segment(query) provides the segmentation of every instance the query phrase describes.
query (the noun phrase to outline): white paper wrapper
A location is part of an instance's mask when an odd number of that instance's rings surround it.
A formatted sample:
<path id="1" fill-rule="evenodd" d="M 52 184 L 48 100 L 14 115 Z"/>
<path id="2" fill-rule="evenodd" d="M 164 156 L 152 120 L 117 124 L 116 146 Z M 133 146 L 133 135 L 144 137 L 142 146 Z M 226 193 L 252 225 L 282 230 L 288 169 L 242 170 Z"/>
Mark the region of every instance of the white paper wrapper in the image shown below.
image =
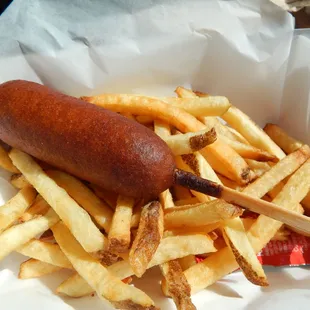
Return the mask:
<path id="1" fill-rule="evenodd" d="M 106 92 L 131 92 L 170 96 L 177 85 L 191 86 L 195 89 L 228 96 L 231 101 L 251 116 L 262 126 L 267 122 L 281 122 L 289 132 L 309 142 L 309 88 L 310 80 L 308 56 L 310 49 L 310 41 L 306 33 L 297 33 L 292 46 L 293 30 L 293 21 L 291 16 L 268 1 L 170 1 L 166 0 L 156 1 L 80 1 L 16 0 L 0 18 L 0 82 L 18 78 L 41 82 L 69 94 L 78 96 Z M 291 309 L 297 305 L 301 309 L 308 309 L 310 279 L 306 268 L 285 268 L 279 269 L 267 268 L 270 288 L 262 289 L 249 283 L 239 271 L 192 297 L 198 309 Z M 15 253 L 0 262 L 0 308 L 13 310 L 24 309 L 111 309 L 95 297 L 79 299 L 63 299 L 53 294 L 53 290 L 68 275 L 59 273 L 37 280 L 17 281 L 18 265 L 24 258 Z M 162 309 L 174 309 L 173 303 L 162 296 L 159 284 L 160 277 L 158 269 L 151 269 L 144 279 L 136 280 L 135 284 L 147 292 Z M 0 182 L 0 196 L 3 202 L 15 192 L 6 181 L 9 175 L 2 172 Z"/>

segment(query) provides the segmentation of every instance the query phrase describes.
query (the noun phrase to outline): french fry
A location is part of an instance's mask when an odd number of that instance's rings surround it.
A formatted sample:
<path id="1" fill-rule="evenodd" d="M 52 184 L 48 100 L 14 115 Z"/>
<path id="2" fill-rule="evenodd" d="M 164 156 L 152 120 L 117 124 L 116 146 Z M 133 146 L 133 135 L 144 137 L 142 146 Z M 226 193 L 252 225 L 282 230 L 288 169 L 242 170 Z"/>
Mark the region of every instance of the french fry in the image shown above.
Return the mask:
<path id="1" fill-rule="evenodd" d="M 45 215 L 37 217 L 24 223 L 13 226 L 4 231 L 0 236 L 0 260 L 22 245 L 26 243 L 37 235 L 47 230 L 59 221 L 59 217 L 51 208 Z"/>
<path id="2" fill-rule="evenodd" d="M 102 201 L 85 185 L 81 181 L 74 177 L 66 173 L 56 170 L 49 170 L 45 173 L 50 177 L 61 187 L 81 206 L 87 211 L 101 228 L 105 229 L 106 232 L 109 232 L 112 220 L 113 213 L 109 207 Z"/>
<path id="3" fill-rule="evenodd" d="M 191 267 L 197 263 L 196 261 L 196 257 L 193 255 L 188 255 L 188 256 L 178 259 L 178 261 L 183 271 Z"/>
<path id="4" fill-rule="evenodd" d="M 13 224 L 24 212 L 31 204 L 35 198 L 37 192 L 31 187 L 27 187 L 20 190 L 16 195 L 3 205 L 0 209 L 0 233 Z"/>
<path id="5" fill-rule="evenodd" d="M 111 110 L 117 112 L 128 112 L 134 114 L 146 115 L 160 119 L 176 127 L 182 132 L 194 132 L 204 130 L 206 126 L 184 110 L 183 109 L 154 98 L 131 95 L 125 95 L 103 94 L 103 95 L 91 97 L 82 97 L 83 100 Z M 250 177 L 249 168 L 243 158 L 227 145 L 217 139 L 215 142 L 204 148 L 203 156 L 212 156 L 218 159 L 221 163 L 221 165 L 230 171 L 238 182 L 242 183 L 246 183 L 250 181 Z"/>
<path id="6" fill-rule="evenodd" d="M 169 104 L 176 106 L 182 109 L 196 117 L 205 116 L 220 116 L 226 112 L 231 106 L 227 98 L 222 96 L 215 96 L 199 97 L 195 97 L 179 98 L 172 97 L 168 97 L 160 98 L 165 102 Z"/>
<path id="7" fill-rule="evenodd" d="M 143 115 L 137 115 L 136 117 L 136 121 L 144 125 L 149 125 L 153 123 L 154 121 L 154 119 L 152 117 Z"/>
<path id="8" fill-rule="evenodd" d="M 131 228 L 137 228 L 139 225 L 142 209 L 142 206 L 138 205 L 139 206 L 135 206 L 133 212 L 131 220 L 131 225 L 130 223 Z"/>
<path id="9" fill-rule="evenodd" d="M 190 293 L 190 287 L 182 271 L 182 269 L 178 261 L 174 260 L 175 261 L 170 261 L 161 265 L 160 268 L 163 275 L 165 279 L 162 283 L 163 291 L 166 291 L 173 299 L 175 303 L 178 310 L 193 310 L 197 308 L 194 305 L 191 300 Z"/>
<path id="10" fill-rule="evenodd" d="M 16 249 L 17 252 L 24 255 L 38 260 L 58 267 L 65 268 L 73 269 L 72 265 L 57 244 L 49 243 L 34 239 L 35 240 L 31 240 L 20 247 Z"/>
<path id="11" fill-rule="evenodd" d="M 224 201 L 220 200 L 214 200 L 207 203 L 202 203 L 195 205 L 191 205 L 179 207 L 171 208 L 167 210 L 164 219 L 166 228 L 173 228 L 190 227 L 201 226 L 218 222 L 224 219 L 230 219 L 238 216 L 242 214 L 242 208 L 229 204 Z"/>
<path id="12" fill-rule="evenodd" d="M 11 177 L 10 183 L 15 187 L 19 189 L 21 189 L 28 186 L 31 186 L 24 176 L 21 174 L 13 174 Z"/>
<path id="13" fill-rule="evenodd" d="M 129 247 L 130 243 L 130 234 L 131 220 L 134 204 L 134 199 L 122 196 L 119 196 L 117 202 L 116 208 L 114 213 L 110 230 L 108 236 L 108 240 L 109 246 L 108 244 L 109 251 L 116 253 L 122 253 L 127 251 Z"/>
<path id="14" fill-rule="evenodd" d="M 249 281 L 257 285 L 262 286 L 268 286 L 268 282 L 266 276 L 262 267 L 251 245 L 249 240 L 246 236 L 242 221 L 238 218 L 233 220 L 225 221 L 225 225 L 223 225 L 223 236 L 227 245 L 231 250 L 238 264 Z"/>
<path id="15" fill-rule="evenodd" d="M 219 139 L 221 139 L 224 143 L 228 145 L 238 153 L 242 157 L 247 159 L 251 159 L 259 161 L 268 162 L 266 161 L 276 162 L 279 160 L 276 156 L 269 153 L 263 150 L 257 148 L 250 145 L 241 143 L 241 142 L 230 140 L 230 139 L 220 135 Z"/>
<path id="16" fill-rule="evenodd" d="M 164 138 L 165 141 L 175 156 L 179 155 L 188 154 L 195 152 L 203 148 L 208 145 L 212 144 L 216 139 L 216 133 L 214 129 L 209 130 L 204 130 L 193 133 L 175 135 Z"/>
<path id="17" fill-rule="evenodd" d="M 192 198 L 178 200 L 174 202 L 175 207 L 176 206 L 180 206 L 187 205 L 196 204 L 200 202 L 197 198 L 198 197 L 190 197 Z"/>
<path id="18" fill-rule="evenodd" d="M 267 171 L 271 169 L 270 163 L 264 162 L 260 162 L 255 160 L 247 159 L 246 160 L 246 161 L 250 168 L 254 173 L 257 176 L 255 177 L 259 177 L 261 176 Z"/>
<path id="19" fill-rule="evenodd" d="M 156 309 L 153 301 L 142 291 L 132 286 L 125 284 L 120 280 L 114 276 L 98 261 L 88 254 L 73 236 L 68 228 L 62 223 L 62 222 L 58 222 L 52 229 L 56 240 L 64 253 L 77 271 L 88 283 L 99 296 L 107 300 L 117 308 L 126 309 L 131 309 L 135 308 L 144 309 Z"/>
<path id="20" fill-rule="evenodd" d="M 164 226 L 163 225 L 163 212 L 160 203 L 156 202 L 152 202 L 144 207 L 143 206 L 137 234 L 135 238 L 129 253 L 129 262 L 136 276 L 141 277 L 146 270 L 159 245 L 163 235 Z"/>
<path id="21" fill-rule="evenodd" d="M 264 130 L 271 139 L 287 154 L 289 154 L 295 151 L 304 145 L 302 143 L 287 134 L 283 129 L 278 126 L 274 124 L 268 123 L 264 128 Z"/>
<path id="22" fill-rule="evenodd" d="M 88 252 L 95 252 L 104 249 L 108 242 L 104 236 L 92 221 L 88 213 L 82 208 L 68 195 L 66 191 L 57 185 L 55 181 L 51 179 L 29 155 L 13 148 L 9 155 L 16 167 L 24 174 L 26 178 L 55 211 L 61 219 L 63 219 L 65 223 L 83 246 Z"/>
<path id="23" fill-rule="evenodd" d="M 171 132 L 169 124 L 166 123 L 159 120 L 155 120 L 157 121 L 154 121 L 154 130 L 157 135 L 163 139 L 164 139 L 170 136 L 171 134 Z M 174 206 L 173 198 L 171 193 L 169 189 L 168 189 L 159 195 L 161 205 L 162 205 L 164 209 L 169 208 Z"/>
<path id="24" fill-rule="evenodd" d="M 34 259 L 29 259 L 21 264 L 19 273 L 18 278 L 21 279 L 26 279 L 42 277 L 42 276 L 56 272 L 62 269 L 63 268 L 53 265 Z"/>
<path id="25" fill-rule="evenodd" d="M 46 202 L 41 195 L 37 195 L 37 196 L 30 207 L 19 217 L 18 222 L 21 223 L 28 221 L 33 218 L 39 215 L 43 215 L 46 214 L 50 207 Z"/>
<path id="26" fill-rule="evenodd" d="M 236 190 L 241 191 L 246 187 L 242 186 L 241 186 L 235 182 L 221 175 L 217 175 L 220 180 L 222 184 L 228 187 Z"/>
<path id="27" fill-rule="evenodd" d="M 280 147 L 275 144 L 268 135 L 251 120 L 247 115 L 237 108 L 232 105 L 229 109 L 222 117 L 230 126 L 238 131 L 243 136 L 254 146 L 258 148 L 266 151 L 274 155 L 280 159 L 284 158 L 285 154 Z"/>
<path id="28" fill-rule="evenodd" d="M 238 265 L 233 254 L 230 252 L 229 248 L 226 247 L 205 259 L 203 262 L 192 267 L 185 271 L 185 275 L 193 293 L 194 293 L 210 285 L 227 274 L 237 269 Z M 293 175 L 285 185 L 282 190 L 272 202 L 286 209 L 297 211 L 295 207 L 303 198 L 306 194 L 309 188 L 310 180 L 309 168 L 310 162 L 308 161 L 303 164 L 299 162 L 299 166 L 302 165 Z M 251 244 L 257 254 L 271 239 L 282 225 L 282 223 L 262 215 L 260 215 L 256 221 L 251 227 L 247 234 Z M 257 191 L 249 191 L 247 194 L 258 197 L 267 194 L 261 190 L 261 185 L 258 178 L 256 185 Z M 281 162 L 286 161 L 288 166 L 296 164 L 294 160 L 285 160 L 289 157 L 287 156 L 264 175 L 273 173 L 273 172 Z M 269 185 L 275 185 L 270 183 L 274 180 L 270 179 Z M 290 155 L 296 154 L 299 150 Z M 269 187 L 266 191 L 270 191 Z"/>
<path id="29" fill-rule="evenodd" d="M 177 228 L 169 230 L 165 230 L 165 236 L 172 236 L 185 235 L 194 234 L 192 235 L 199 234 L 208 234 L 217 229 L 224 223 L 221 222 L 216 222 L 216 223 L 200 226 L 186 227 L 185 231 L 183 228 Z"/>
<path id="30" fill-rule="evenodd" d="M 5 149 L 0 145 L 0 167 L 1 167 L 6 170 L 12 173 L 19 173 L 19 170 L 15 167 L 7 153 Z"/>
<path id="31" fill-rule="evenodd" d="M 195 255 L 199 254 L 215 252 L 216 250 L 214 246 L 213 241 L 208 235 L 190 235 L 178 236 L 163 238 L 156 252 L 148 266 L 150 268 L 164 263 L 169 261 L 190 255 Z M 87 282 L 78 275 L 74 275 L 62 283 L 57 289 L 58 293 L 74 297 L 81 297 L 89 294 L 90 290 L 92 291 Z M 113 275 L 121 279 L 127 278 L 134 274 L 127 259 L 114 264 L 107 268 Z"/>

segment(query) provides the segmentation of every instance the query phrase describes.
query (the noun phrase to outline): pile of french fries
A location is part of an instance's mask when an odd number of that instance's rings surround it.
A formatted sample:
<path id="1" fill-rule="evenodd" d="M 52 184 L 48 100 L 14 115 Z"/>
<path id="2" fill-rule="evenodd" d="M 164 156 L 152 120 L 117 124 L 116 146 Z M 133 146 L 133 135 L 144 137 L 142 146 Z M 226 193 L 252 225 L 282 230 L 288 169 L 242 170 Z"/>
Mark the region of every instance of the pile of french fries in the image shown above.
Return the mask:
<path id="1" fill-rule="evenodd" d="M 144 292 L 130 284 L 133 276 L 142 277 L 148 268 L 159 267 L 163 276 L 161 284 L 163 293 L 174 300 L 177 310 L 196 309 L 191 300 L 191 295 L 207 287 L 228 274 L 240 268 L 248 280 L 256 285 L 267 286 L 268 281 L 256 254 L 272 239 L 284 240 L 292 229 L 264 215 L 249 218 L 244 210 L 237 206 L 176 185 L 160 194 L 157 201 L 145 203 L 128 197 L 120 196 L 83 181 L 36 160 L 29 155 L 13 148 L 9 153 L 0 147 L 0 166 L 13 173 L 10 183 L 20 190 L 18 194 L 0 208 L 0 260 L 14 251 L 30 258 L 20 265 L 19 279 L 39 277 L 65 269 L 72 270 L 72 275 L 57 287 L 57 293 L 72 297 L 80 297 L 95 293 L 118 309 L 158 309 L 152 299 Z M 119 113 L 152 129 L 171 148 L 179 168 L 245 193 L 250 196 L 270 201 L 282 207 L 299 213 L 310 213 L 310 147 L 288 136 L 278 125 L 269 124 L 262 130 L 244 113 L 230 104 L 227 98 L 209 95 L 179 87 L 176 90 L 177 98 L 160 98 L 123 94 L 105 94 L 93 97 L 83 97 L 84 100 Z M 196 255 L 204 260 L 198 263 Z"/>

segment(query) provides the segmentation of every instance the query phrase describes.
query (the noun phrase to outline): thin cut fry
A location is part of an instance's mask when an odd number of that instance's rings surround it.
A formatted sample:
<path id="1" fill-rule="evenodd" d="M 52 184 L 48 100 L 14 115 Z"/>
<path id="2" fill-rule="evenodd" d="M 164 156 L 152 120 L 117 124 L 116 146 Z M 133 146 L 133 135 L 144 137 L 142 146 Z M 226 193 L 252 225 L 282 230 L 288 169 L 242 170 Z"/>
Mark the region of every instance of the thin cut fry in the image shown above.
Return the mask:
<path id="1" fill-rule="evenodd" d="M 214 129 L 209 130 L 204 130 L 193 133 L 182 134 L 170 136 L 165 138 L 164 139 L 175 156 L 185 154 L 189 154 L 197 151 L 203 148 L 208 145 L 212 144 L 216 139 L 216 133 Z"/>
<path id="2" fill-rule="evenodd" d="M 21 189 L 27 186 L 31 186 L 24 176 L 21 174 L 13 174 L 10 181 L 13 186 L 19 189 Z"/>
<path id="3" fill-rule="evenodd" d="M 49 170 L 45 173 L 50 177 L 71 196 L 74 200 L 88 212 L 100 227 L 104 228 L 106 232 L 110 232 L 109 231 L 111 224 L 113 213 L 109 207 L 102 201 L 86 186 L 82 182 L 76 178 L 66 173 L 60 171 L 54 170 Z"/>
<path id="4" fill-rule="evenodd" d="M 0 145 L 0 167 L 1 167 L 6 170 L 13 173 L 19 173 L 19 171 L 13 164 L 5 149 Z"/>
<path id="5" fill-rule="evenodd" d="M 171 132 L 169 124 L 166 123 L 159 120 L 155 120 L 157 121 L 154 121 L 154 130 L 157 135 L 163 139 L 164 139 L 170 136 L 171 134 Z M 174 206 L 173 198 L 169 188 L 162 193 L 159 196 L 161 205 L 162 205 L 164 209 L 166 209 Z"/>
<path id="6" fill-rule="evenodd" d="M 271 139 L 264 131 L 260 128 L 244 113 L 236 107 L 231 106 L 229 109 L 222 117 L 228 124 L 239 132 L 254 146 L 258 148 L 266 151 L 274 155 L 280 159 L 284 158 L 285 154 Z"/>
<path id="7" fill-rule="evenodd" d="M 63 268 L 73 269 L 71 264 L 58 245 L 51 243 L 39 241 L 34 239 L 28 242 L 15 250 L 19 253 L 24 255 L 38 260 L 47 263 Z"/>
<path id="8" fill-rule="evenodd" d="M 130 243 L 130 234 L 131 220 L 133 209 L 134 203 L 134 199 L 122 196 L 119 196 L 117 202 L 116 208 L 114 213 L 110 230 L 108 235 L 108 239 L 109 245 L 108 244 L 109 251 L 116 253 L 120 253 L 125 252 L 128 250 Z"/>
<path id="9" fill-rule="evenodd" d="M 152 260 L 148 266 L 150 268 L 164 263 L 176 259 L 190 255 L 195 255 L 199 254 L 215 252 L 216 250 L 210 237 L 206 235 L 188 235 L 163 238 Z M 68 296 L 77 297 L 81 297 L 89 294 L 90 290 L 93 291 L 85 281 L 78 275 L 74 275 L 65 281 L 57 288 L 57 292 Z M 114 264 L 107 268 L 113 275 L 121 279 L 127 278 L 134 274 L 128 261 L 124 260 Z"/>
<path id="10" fill-rule="evenodd" d="M 77 271 L 97 293 L 102 298 L 106 299 L 117 308 L 126 309 L 132 309 L 136 308 L 143 309 L 156 309 L 152 300 L 142 291 L 132 286 L 125 284 L 120 280 L 114 276 L 102 265 L 82 248 L 82 247 L 63 223 L 59 221 L 52 229 L 56 240 L 64 253 Z"/>
<path id="11" fill-rule="evenodd" d="M 287 134 L 283 129 L 278 126 L 274 124 L 273 124 L 268 123 L 264 128 L 264 130 L 271 139 L 287 154 L 289 154 L 295 151 L 301 147 L 302 147 L 303 143 L 295 139 Z"/>
<path id="12" fill-rule="evenodd" d="M 60 187 L 49 177 L 46 174 L 34 160 L 27 154 L 13 148 L 9 155 L 13 162 L 24 175 L 26 178 L 43 197 L 65 223 L 83 246 L 88 252 L 95 252 L 104 249 L 107 243 L 107 241 L 104 236 L 95 225 L 92 221 L 88 213 L 82 208 L 69 196 L 65 190 Z"/>
<path id="13" fill-rule="evenodd" d="M 215 223 L 225 219 L 230 219 L 238 216 L 242 214 L 242 209 L 234 205 L 229 204 L 224 201 L 220 200 L 214 200 L 207 203 L 203 203 L 196 205 L 192 205 L 172 208 L 168 209 L 164 217 L 165 225 L 166 228 L 174 228 L 189 227 L 200 226 Z"/>
<path id="14" fill-rule="evenodd" d="M 37 192 L 31 187 L 27 187 L 22 189 L 12 198 L 2 206 L 0 208 L 0 233 L 13 224 L 24 212 L 31 204 L 35 198 Z"/>
<path id="15" fill-rule="evenodd" d="M 82 97 L 83 100 L 111 110 L 117 112 L 129 112 L 133 114 L 139 114 L 151 116 L 155 118 L 158 118 L 173 125 L 181 131 L 184 132 L 194 132 L 203 130 L 207 127 L 203 123 L 199 122 L 196 118 L 182 109 L 157 99 L 147 97 L 128 95 L 119 95 L 103 94 L 103 95 L 91 97 Z M 240 183 L 250 181 L 249 168 L 243 158 L 228 146 L 218 140 L 204 148 L 206 154 L 211 154 L 221 162 L 222 166 L 229 170 Z"/>
<path id="16" fill-rule="evenodd" d="M 42 197 L 41 195 L 37 195 L 37 196 L 31 206 L 27 209 L 25 213 L 24 212 L 18 220 L 19 223 L 22 223 L 28 221 L 33 218 L 39 215 L 45 215 L 49 209 L 50 207 Z"/>
<path id="17" fill-rule="evenodd" d="M 135 238 L 132 246 L 129 253 L 129 262 L 136 276 L 141 277 L 146 270 L 148 265 L 155 253 L 159 245 L 163 235 L 164 226 L 163 225 L 163 212 L 160 203 L 156 202 L 152 202 L 142 208 L 141 216 L 137 234 Z"/>
<path id="18" fill-rule="evenodd" d="M 90 184 L 90 187 L 99 198 L 108 204 L 110 208 L 114 211 L 116 207 L 116 204 L 118 196 L 117 194 L 110 191 L 108 191 L 97 186 L 98 185 Z"/>
<path id="19" fill-rule="evenodd" d="M 161 265 L 160 268 L 162 273 L 166 280 L 162 282 L 163 291 L 166 291 L 173 299 L 175 303 L 178 310 L 195 310 L 196 308 L 192 302 L 190 296 L 190 287 L 182 271 L 182 269 L 178 261 L 174 260 L 175 261 L 170 261 Z"/>
<path id="20" fill-rule="evenodd" d="M 255 160 L 247 159 L 246 160 L 246 161 L 250 168 L 254 173 L 257 176 L 255 177 L 259 177 L 261 176 L 267 171 L 271 169 L 270 163 L 264 162 L 260 162 Z"/>
<path id="21" fill-rule="evenodd" d="M 185 275 L 193 293 L 194 293 L 210 285 L 227 274 L 237 269 L 238 265 L 233 255 L 227 247 L 222 249 L 218 252 L 210 256 L 200 263 L 192 267 L 185 271 Z M 310 162 L 308 161 L 296 171 L 294 175 L 289 180 L 277 197 L 272 202 L 282 207 L 296 212 L 295 206 L 303 199 L 309 189 L 310 181 L 310 177 L 309 170 Z M 256 253 L 260 251 L 271 239 L 282 225 L 282 223 L 262 215 L 260 215 L 256 221 L 251 227 L 248 233 L 248 237 Z M 263 194 L 259 187 L 257 192 L 252 192 L 252 195 L 258 197 Z M 280 164 L 280 162 L 275 166 L 270 171 Z M 283 162 L 287 157 L 282 160 Z"/>
<path id="22" fill-rule="evenodd" d="M 26 279 L 42 277 L 42 276 L 56 272 L 62 269 L 63 268 L 53 265 L 34 259 L 29 259 L 21 264 L 19 273 L 18 278 L 21 279 Z"/>
<path id="23" fill-rule="evenodd" d="M 26 243 L 37 235 L 47 230 L 59 221 L 59 218 L 51 208 L 46 215 L 38 217 L 24 223 L 13 226 L 4 231 L 0 236 L 0 260 L 22 245 Z"/>

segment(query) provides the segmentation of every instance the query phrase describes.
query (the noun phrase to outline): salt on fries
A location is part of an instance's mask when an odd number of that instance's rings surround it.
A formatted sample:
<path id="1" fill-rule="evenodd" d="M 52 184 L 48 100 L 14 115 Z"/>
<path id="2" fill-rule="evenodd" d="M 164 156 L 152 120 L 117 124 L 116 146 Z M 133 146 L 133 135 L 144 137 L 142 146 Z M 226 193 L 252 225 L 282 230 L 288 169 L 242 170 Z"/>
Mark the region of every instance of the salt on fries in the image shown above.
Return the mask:
<path id="1" fill-rule="evenodd" d="M 133 275 L 143 277 L 146 270 L 155 266 L 160 268 L 163 274 L 162 289 L 164 294 L 171 297 L 179 310 L 196 309 L 191 300 L 191 295 L 215 282 L 239 267 L 252 283 L 262 286 L 268 285 L 268 280 L 255 254 L 263 248 L 271 239 L 284 240 L 293 229 L 262 214 L 257 219 L 239 218 L 243 211 L 240 207 L 181 186 L 176 186 L 161 193 L 158 200 L 147 204 L 106 191 L 93 184 L 89 184 L 43 163 L 38 163 L 27 154 L 14 149 L 9 153 L 0 146 L 0 166 L 13 173 L 10 183 L 20 191 L 0 209 L 0 259 L 15 251 L 30 258 L 20 265 L 19 279 L 26 279 L 39 277 L 65 269 L 71 269 L 75 273 L 57 287 L 57 293 L 72 297 L 82 297 L 96 292 L 100 298 L 107 300 L 118 309 L 157 309 L 151 298 L 137 288 L 128 285 Z M 176 91 L 178 98 L 164 97 L 160 98 L 123 94 L 107 94 L 82 99 L 117 112 L 152 129 L 172 149 L 178 168 L 244 193 L 253 198 L 269 200 L 280 207 L 300 214 L 310 212 L 310 147 L 291 137 L 277 125 L 267 124 L 263 131 L 244 113 L 230 104 L 227 98 L 178 87 Z M 206 257 L 203 262 L 197 263 L 195 255 Z"/>

